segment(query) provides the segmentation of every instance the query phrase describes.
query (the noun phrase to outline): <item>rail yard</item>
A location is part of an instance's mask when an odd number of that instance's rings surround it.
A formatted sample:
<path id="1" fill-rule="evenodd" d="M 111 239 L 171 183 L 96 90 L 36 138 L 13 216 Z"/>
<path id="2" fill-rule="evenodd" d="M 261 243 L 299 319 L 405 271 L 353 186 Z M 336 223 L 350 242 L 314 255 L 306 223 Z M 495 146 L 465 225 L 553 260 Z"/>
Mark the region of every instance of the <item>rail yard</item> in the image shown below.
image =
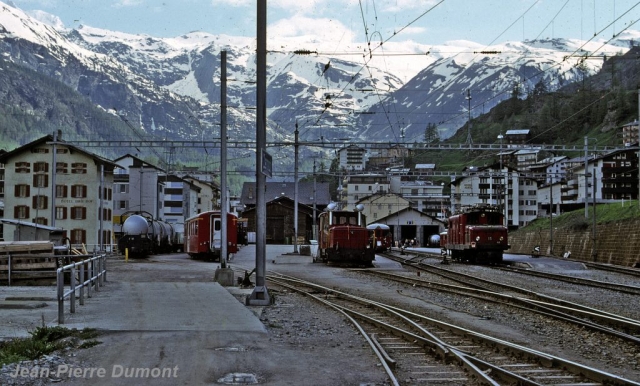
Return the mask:
<path id="1" fill-rule="evenodd" d="M 504 265 L 478 265 L 446 261 L 438 254 L 416 250 L 394 251 L 377 255 L 372 268 L 349 268 L 312 262 L 313 257 L 289 253 L 292 247 L 268 245 L 267 283 L 274 302 L 268 307 L 249 307 L 266 329 L 267 340 L 245 347 L 236 342 L 236 351 L 224 354 L 211 350 L 212 343 L 201 349 L 182 332 L 174 332 L 184 343 L 174 342 L 170 345 L 188 345 L 194 354 L 182 354 L 184 361 L 211 362 L 204 379 L 211 383 L 244 384 L 251 378 L 258 384 L 365 385 L 640 385 L 640 311 L 638 307 L 638 269 L 616 272 L 566 259 L 505 255 Z M 134 278 L 154 285 L 210 282 L 217 263 L 192 260 L 185 253 L 155 256 L 126 263 L 116 258 L 110 263 L 109 284 L 70 319 L 93 320 L 87 313 L 95 312 L 91 305 L 102 301 L 117 302 L 120 280 Z M 106 358 L 120 358 L 125 342 L 108 333 L 104 344 L 76 353 L 71 362 L 104 366 Z M 239 279 L 254 268 L 254 245 L 242 247 L 229 263 Z M 96 314 L 97 327 L 107 331 L 110 323 L 145 325 L 134 319 L 114 322 Z M 225 367 L 240 369 L 256 377 L 225 380 Z M 171 312 L 166 300 L 161 306 L 167 312 L 166 317 L 154 317 L 162 326 L 152 325 L 149 329 L 167 330 Z M 159 335 L 155 331 L 153 341 L 140 349 L 152 352 Z M 243 302 L 239 284 L 227 289 Z M 185 367 L 171 352 L 163 349 L 166 357 Z M 128 356 L 136 358 L 136 348 L 127 345 Z M 193 299 L 194 307 L 208 307 L 199 299 Z M 191 375 L 181 384 L 191 384 L 196 375 Z M 223 359 L 234 354 L 243 356 L 235 360 Z M 129 319 L 143 316 L 127 313 Z M 211 339 L 198 335 L 203 342 Z M 119 318 L 117 313 L 106 318 Z M 78 380 L 69 384 L 83 384 Z"/>
<path id="2" fill-rule="evenodd" d="M 638 384 L 640 365 L 640 314 L 634 305 L 638 294 L 637 269 L 618 274 L 592 267 L 587 269 L 579 262 L 559 261 L 559 266 L 545 259 L 536 259 L 532 268 L 461 264 L 443 264 L 440 255 L 405 252 L 378 256 L 378 263 L 386 258 L 399 263 L 394 269 L 377 264 L 381 268 L 342 270 L 326 267 L 320 270 L 292 270 L 290 265 L 271 268 L 281 273 L 268 276 L 272 286 L 288 294 L 293 291 L 315 299 L 319 305 L 343 314 L 362 335 L 389 375 L 389 384 L 516 384 L 557 385 Z M 298 310 L 296 320 L 306 313 Z M 562 266 L 565 272 L 553 272 Z M 271 311 L 265 310 L 266 319 Z"/>

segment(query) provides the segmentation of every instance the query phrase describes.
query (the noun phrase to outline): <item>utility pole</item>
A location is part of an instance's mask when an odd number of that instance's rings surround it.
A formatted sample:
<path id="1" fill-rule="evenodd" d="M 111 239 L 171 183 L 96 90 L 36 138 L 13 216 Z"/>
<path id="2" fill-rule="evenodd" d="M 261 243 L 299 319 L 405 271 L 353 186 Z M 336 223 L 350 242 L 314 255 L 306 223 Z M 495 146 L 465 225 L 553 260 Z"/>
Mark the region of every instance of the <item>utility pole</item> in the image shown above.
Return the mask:
<path id="1" fill-rule="evenodd" d="M 227 196 L 228 198 L 227 187 L 227 105 L 226 101 L 227 85 L 227 73 L 226 69 L 227 55 L 226 51 L 222 49 L 221 53 L 221 140 L 221 231 L 221 268 L 227 268 L 228 244 L 228 239 L 227 235 L 228 223 L 227 215 L 228 211 L 227 204 Z"/>
<path id="2" fill-rule="evenodd" d="M 472 98 L 470 93 L 470 89 L 468 89 L 466 98 L 468 101 L 468 126 L 467 145 L 469 145 L 470 150 L 472 145 L 473 144 L 472 140 L 471 131 L 471 100 Z"/>
<path id="3" fill-rule="evenodd" d="M 267 34 L 267 0 L 257 0 L 257 28 L 256 73 L 257 77 L 256 98 L 256 222 L 256 285 L 253 291 L 246 301 L 246 305 L 266 306 L 271 304 L 266 284 L 266 182 L 266 175 L 263 170 L 263 164 L 266 151 L 266 74 Z"/>
<path id="4" fill-rule="evenodd" d="M 316 213 L 316 183 L 317 179 L 316 170 L 316 162 L 314 158 L 313 173 L 313 216 L 312 231 L 313 235 L 312 237 L 317 240 L 317 236 Z"/>
<path id="5" fill-rule="evenodd" d="M 51 226 L 55 228 L 56 218 L 56 186 L 57 164 L 57 158 L 56 160 L 57 152 L 56 145 L 59 138 L 57 132 L 54 132 L 53 136 L 52 149 L 52 187 L 51 194 L 52 198 L 51 217 Z"/>
<path id="6" fill-rule="evenodd" d="M 550 204 L 549 208 L 550 214 L 550 250 L 549 254 L 553 256 L 553 177 L 551 178 L 550 187 Z"/>
<path id="7" fill-rule="evenodd" d="M 585 170 L 584 174 L 585 192 L 585 198 L 584 196 L 585 204 L 585 219 L 588 219 L 588 138 L 586 135 L 584 138 L 584 151 L 585 155 L 584 164 Z"/>
<path id="8" fill-rule="evenodd" d="M 220 203 L 221 209 L 220 213 L 221 217 L 221 244 L 220 267 L 215 271 L 214 280 L 224 286 L 234 286 L 234 274 L 232 269 L 227 266 L 228 248 L 228 198 L 227 175 L 227 74 L 227 51 L 223 50 L 221 52 L 221 129 L 220 133 L 221 139 L 221 151 L 220 155 L 221 169 L 221 192 Z"/>
<path id="9" fill-rule="evenodd" d="M 293 247 L 294 245 L 293 253 L 298 253 L 297 239 L 298 235 L 298 166 L 299 145 L 298 138 L 299 133 L 298 129 L 298 125 L 297 121 L 295 125 L 294 138 L 295 143 L 294 146 L 294 224 Z"/>
<path id="10" fill-rule="evenodd" d="M 592 254 L 592 258 L 593 262 L 597 262 L 596 234 L 596 194 L 595 196 L 596 188 L 596 180 L 595 171 L 594 169 L 593 178 L 593 212 L 593 239 Z"/>

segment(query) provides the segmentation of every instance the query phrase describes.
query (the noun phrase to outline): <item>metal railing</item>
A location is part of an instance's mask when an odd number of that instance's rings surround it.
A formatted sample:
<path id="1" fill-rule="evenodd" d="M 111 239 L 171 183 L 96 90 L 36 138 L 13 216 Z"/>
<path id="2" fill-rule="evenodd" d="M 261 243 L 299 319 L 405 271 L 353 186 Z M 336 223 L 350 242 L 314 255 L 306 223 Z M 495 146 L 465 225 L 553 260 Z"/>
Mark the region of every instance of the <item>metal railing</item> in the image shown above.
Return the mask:
<path id="1" fill-rule="evenodd" d="M 86 287 L 87 297 L 92 297 L 92 286 L 97 293 L 106 281 L 106 258 L 107 254 L 97 255 L 93 255 L 78 255 L 73 258 L 82 258 L 83 260 L 66 265 L 57 269 L 57 290 L 58 312 L 58 324 L 64 324 L 64 302 L 65 298 L 69 298 L 70 312 L 75 314 L 76 298 L 76 292 L 79 291 L 79 304 L 84 306 L 85 292 Z M 69 272 L 69 290 L 65 292 L 65 272 Z M 76 274 L 78 274 L 78 280 L 76 280 Z"/>

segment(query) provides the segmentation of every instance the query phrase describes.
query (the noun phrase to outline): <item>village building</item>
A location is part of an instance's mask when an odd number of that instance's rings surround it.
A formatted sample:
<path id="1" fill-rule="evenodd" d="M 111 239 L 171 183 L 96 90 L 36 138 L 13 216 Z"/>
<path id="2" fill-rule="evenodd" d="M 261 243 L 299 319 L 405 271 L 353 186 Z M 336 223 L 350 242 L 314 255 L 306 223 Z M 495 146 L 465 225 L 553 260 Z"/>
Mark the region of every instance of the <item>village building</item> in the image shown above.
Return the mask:
<path id="1" fill-rule="evenodd" d="M 4 213 L 7 218 L 63 229 L 73 247 L 84 247 L 88 250 L 102 250 L 111 248 L 113 241 L 112 225 L 114 170 L 118 167 L 114 162 L 86 151 L 63 140 L 60 133 L 43 137 L 0 155 L 0 163 L 5 164 L 4 181 Z M 3 236 L 5 241 L 14 241 L 13 225 L 5 222 Z"/>

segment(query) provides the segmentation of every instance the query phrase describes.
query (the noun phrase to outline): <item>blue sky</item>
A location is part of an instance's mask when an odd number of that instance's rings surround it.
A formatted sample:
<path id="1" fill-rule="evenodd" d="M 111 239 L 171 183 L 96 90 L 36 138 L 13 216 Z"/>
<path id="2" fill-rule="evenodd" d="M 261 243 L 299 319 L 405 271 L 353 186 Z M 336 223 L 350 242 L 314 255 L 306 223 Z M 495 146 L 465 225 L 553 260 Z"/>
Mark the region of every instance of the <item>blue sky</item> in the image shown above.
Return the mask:
<path id="1" fill-rule="evenodd" d="M 640 7 L 637 0 L 358 0 L 267 0 L 269 38 L 302 36 L 308 42 L 321 40 L 325 43 L 333 43 L 338 51 L 340 45 L 348 43 L 389 41 L 394 42 L 411 41 L 426 45 L 439 45 L 448 41 L 469 40 L 485 45 L 507 41 L 551 37 L 588 39 L 597 33 L 599 38 L 607 39 L 640 18 Z M 58 16 L 67 27 L 77 27 L 82 24 L 111 30 L 162 37 L 174 37 L 193 31 L 204 31 L 216 34 L 251 37 L 255 36 L 256 14 L 256 0 L 12 0 L 22 10 L 42 10 Z M 620 21 L 613 21 L 631 9 Z M 640 30 L 640 22 L 630 29 Z"/>

